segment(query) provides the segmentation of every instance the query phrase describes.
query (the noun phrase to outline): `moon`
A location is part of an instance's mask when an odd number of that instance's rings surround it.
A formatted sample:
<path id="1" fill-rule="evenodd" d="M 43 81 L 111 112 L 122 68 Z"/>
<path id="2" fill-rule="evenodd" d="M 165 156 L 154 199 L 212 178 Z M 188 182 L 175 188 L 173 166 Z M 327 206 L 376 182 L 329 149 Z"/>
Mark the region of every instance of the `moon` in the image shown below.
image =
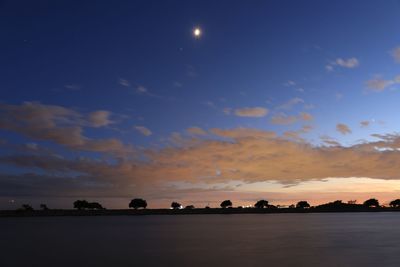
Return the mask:
<path id="1" fill-rule="evenodd" d="M 195 27 L 193 30 L 193 34 L 195 38 L 200 38 L 201 34 L 202 36 L 202 31 L 199 27 Z"/>

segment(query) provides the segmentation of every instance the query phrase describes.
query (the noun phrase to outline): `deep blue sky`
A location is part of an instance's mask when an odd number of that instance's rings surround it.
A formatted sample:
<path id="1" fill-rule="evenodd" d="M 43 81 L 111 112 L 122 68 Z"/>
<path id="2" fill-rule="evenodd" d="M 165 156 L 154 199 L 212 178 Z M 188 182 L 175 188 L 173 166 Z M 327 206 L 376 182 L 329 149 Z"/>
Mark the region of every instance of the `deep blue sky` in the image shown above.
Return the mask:
<path id="1" fill-rule="evenodd" d="M 346 146 L 374 140 L 371 134 L 388 134 L 400 131 L 399 100 L 400 64 L 396 52 L 400 53 L 400 1 L 386 1 L 0 1 L 0 77 L 1 103 L 18 109 L 28 102 L 47 107 L 51 105 L 66 108 L 84 116 L 98 110 L 107 111 L 109 121 L 98 127 L 88 127 L 86 122 L 78 122 L 86 139 L 117 139 L 125 145 L 140 147 L 164 146 L 171 134 L 175 132 L 187 137 L 186 128 L 196 126 L 206 131 L 212 128 L 229 129 L 240 127 L 274 131 L 280 136 L 294 130 L 296 137 L 302 138 L 313 144 L 320 145 L 329 138 Z M 104 157 L 96 151 L 68 147 L 52 138 L 39 138 L 3 123 L 0 132 L 2 141 L 9 144 L 1 154 L 16 154 L 16 145 L 39 144 L 68 158 L 84 156 L 95 159 Z M 11 164 L 3 167 L 10 173 L 21 172 L 20 168 Z M 195 39 L 192 30 L 199 26 L 203 34 Z M 255 108 L 266 109 L 266 114 L 254 116 Z M 239 116 L 245 107 L 253 115 Z M 58 120 L 57 124 L 63 125 L 72 123 Z M 310 127 L 306 132 L 300 132 L 303 126 Z M 282 126 L 282 118 L 288 119 Z M 34 169 L 40 173 L 44 170 Z"/>

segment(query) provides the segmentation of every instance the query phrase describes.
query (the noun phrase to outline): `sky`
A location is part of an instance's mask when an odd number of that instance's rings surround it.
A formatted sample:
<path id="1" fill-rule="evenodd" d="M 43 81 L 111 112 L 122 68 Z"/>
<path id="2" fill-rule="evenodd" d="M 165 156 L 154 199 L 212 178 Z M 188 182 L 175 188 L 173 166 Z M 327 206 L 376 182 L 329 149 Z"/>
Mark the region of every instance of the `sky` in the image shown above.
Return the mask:
<path id="1" fill-rule="evenodd" d="M 150 208 L 168 207 L 172 201 L 197 207 L 216 206 L 224 199 L 231 199 L 234 205 L 250 205 L 263 198 L 274 204 L 288 205 L 306 199 L 313 205 L 337 200 L 362 202 L 371 197 L 377 197 L 383 204 L 400 196 L 400 31 L 400 0 L 378 1 L 145 1 L 0 1 L 0 209 L 13 209 L 27 202 L 35 206 L 45 202 L 49 207 L 71 208 L 73 200 L 82 199 L 101 202 L 107 208 L 127 208 L 130 199 L 138 197 L 146 199 Z"/>

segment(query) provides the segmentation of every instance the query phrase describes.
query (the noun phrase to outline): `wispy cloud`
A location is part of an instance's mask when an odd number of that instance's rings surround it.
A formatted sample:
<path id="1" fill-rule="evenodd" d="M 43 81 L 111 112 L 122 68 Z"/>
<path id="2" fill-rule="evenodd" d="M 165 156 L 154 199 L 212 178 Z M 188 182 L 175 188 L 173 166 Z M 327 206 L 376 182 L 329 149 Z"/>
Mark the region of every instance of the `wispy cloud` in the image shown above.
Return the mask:
<path id="1" fill-rule="evenodd" d="M 176 81 L 173 82 L 173 87 L 180 88 L 184 87 L 182 86 L 184 85 L 180 82 Z"/>
<path id="2" fill-rule="evenodd" d="M 0 129 L 16 132 L 34 140 L 38 140 L 49 141 L 73 150 L 91 151 L 95 152 L 123 154 L 133 152 L 131 147 L 114 138 L 104 139 L 93 139 L 83 135 L 84 127 L 99 127 L 108 125 L 114 122 L 110 118 L 111 113 L 103 110 L 97 111 L 87 114 L 83 114 L 69 108 L 55 105 L 46 105 L 36 102 L 25 102 L 20 105 L 12 105 L 0 104 Z"/>
<path id="3" fill-rule="evenodd" d="M 129 81 L 125 79 L 121 78 L 118 80 L 118 82 L 119 84 L 125 87 L 130 87 L 131 85 Z"/>
<path id="4" fill-rule="evenodd" d="M 114 122 L 110 119 L 111 113 L 111 112 L 104 110 L 100 110 L 92 112 L 88 115 L 88 120 L 91 126 L 96 127 L 101 127 L 106 126 L 113 123 Z"/>
<path id="5" fill-rule="evenodd" d="M 136 88 L 136 92 L 137 94 L 151 97 L 160 98 L 165 98 L 161 96 L 152 92 L 150 92 L 148 88 L 142 85 L 138 85 Z"/>
<path id="6" fill-rule="evenodd" d="M 301 103 L 304 103 L 304 100 L 300 98 L 296 97 L 294 98 L 293 98 L 289 100 L 285 103 L 279 106 L 277 109 L 284 109 L 288 110 L 292 108 L 294 106 Z"/>
<path id="7" fill-rule="evenodd" d="M 273 124 L 282 125 L 286 125 L 293 124 L 299 121 L 310 121 L 314 119 L 312 115 L 311 114 L 304 112 L 302 112 L 298 115 L 286 115 L 285 113 L 281 113 L 272 117 L 271 119 L 271 123 Z"/>
<path id="8" fill-rule="evenodd" d="M 381 78 L 380 76 L 376 76 L 376 77 L 367 81 L 366 84 L 368 89 L 375 92 L 381 92 L 393 85 L 398 84 L 400 83 L 400 75 L 397 75 L 397 76 L 390 80 L 386 80 Z"/>
<path id="9" fill-rule="evenodd" d="M 292 81 L 293 80 L 289 80 L 282 85 L 290 87 L 292 86 L 296 86 L 296 82 Z"/>
<path id="10" fill-rule="evenodd" d="M 331 62 L 325 66 L 325 67 L 327 71 L 333 71 L 335 67 L 349 68 L 350 69 L 358 67 L 359 65 L 360 64 L 358 59 L 354 57 L 346 59 L 341 58 L 337 58 L 335 61 Z"/>
<path id="11" fill-rule="evenodd" d="M 82 86 L 81 86 L 77 84 L 67 84 L 63 86 L 65 87 L 64 88 L 69 90 L 74 91 L 80 90 Z"/>
<path id="12" fill-rule="evenodd" d="M 134 126 L 135 129 L 140 133 L 145 136 L 148 136 L 152 135 L 152 131 L 147 128 L 148 127 L 142 126 Z"/>
<path id="13" fill-rule="evenodd" d="M 136 87 L 136 92 L 139 94 L 147 94 L 149 93 L 147 88 L 141 85 L 140 85 Z"/>
<path id="14" fill-rule="evenodd" d="M 297 141 L 303 142 L 307 141 L 302 137 L 302 135 L 310 132 L 313 128 L 311 125 L 304 125 L 301 129 L 294 131 L 287 131 L 283 133 L 283 135 L 285 138 Z"/>
<path id="15" fill-rule="evenodd" d="M 269 111 L 268 109 L 261 107 L 247 107 L 243 108 L 239 108 L 234 110 L 235 115 L 241 117 L 263 117 L 267 115 Z"/>
<path id="16" fill-rule="evenodd" d="M 399 46 L 395 48 L 391 51 L 391 54 L 392 56 L 396 62 L 400 63 L 400 46 Z"/>
<path id="17" fill-rule="evenodd" d="M 352 133 L 351 129 L 347 125 L 342 123 L 338 123 L 336 126 L 336 130 L 342 134 L 344 135 Z"/>
<path id="18" fill-rule="evenodd" d="M 227 114 L 225 115 L 230 115 L 232 110 L 232 108 L 227 108 L 227 107 L 223 109 L 223 113 Z"/>
<path id="19" fill-rule="evenodd" d="M 321 141 L 326 145 L 331 146 L 339 146 L 337 147 L 341 146 L 340 142 L 333 138 L 329 136 L 325 135 L 321 136 L 320 137 Z"/>
<path id="20" fill-rule="evenodd" d="M 358 59 L 354 58 L 345 59 L 339 58 L 335 60 L 336 65 L 346 68 L 354 68 L 359 66 L 359 62 Z"/>
<path id="21" fill-rule="evenodd" d="M 366 120 L 360 122 L 360 126 L 364 128 L 368 127 L 370 125 L 370 121 Z"/>
<path id="22" fill-rule="evenodd" d="M 202 129 L 199 127 L 193 126 L 195 127 L 191 127 L 187 129 L 186 128 L 187 133 L 191 135 L 207 135 L 207 132 Z"/>

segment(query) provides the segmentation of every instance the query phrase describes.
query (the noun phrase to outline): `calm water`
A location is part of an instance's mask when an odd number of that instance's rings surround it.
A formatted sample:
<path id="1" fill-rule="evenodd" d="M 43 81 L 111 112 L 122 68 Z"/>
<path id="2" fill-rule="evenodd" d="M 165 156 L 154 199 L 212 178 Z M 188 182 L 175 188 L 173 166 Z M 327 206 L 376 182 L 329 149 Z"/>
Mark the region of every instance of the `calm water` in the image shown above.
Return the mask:
<path id="1" fill-rule="evenodd" d="M 238 215 L 204 215 L 121 217 L 67 217 L 33 218 L 0 218 L 0 267 L 15 266 L 147 266 L 306 266 L 400 266 L 400 213 L 354 213 L 352 214 L 280 214 Z"/>

